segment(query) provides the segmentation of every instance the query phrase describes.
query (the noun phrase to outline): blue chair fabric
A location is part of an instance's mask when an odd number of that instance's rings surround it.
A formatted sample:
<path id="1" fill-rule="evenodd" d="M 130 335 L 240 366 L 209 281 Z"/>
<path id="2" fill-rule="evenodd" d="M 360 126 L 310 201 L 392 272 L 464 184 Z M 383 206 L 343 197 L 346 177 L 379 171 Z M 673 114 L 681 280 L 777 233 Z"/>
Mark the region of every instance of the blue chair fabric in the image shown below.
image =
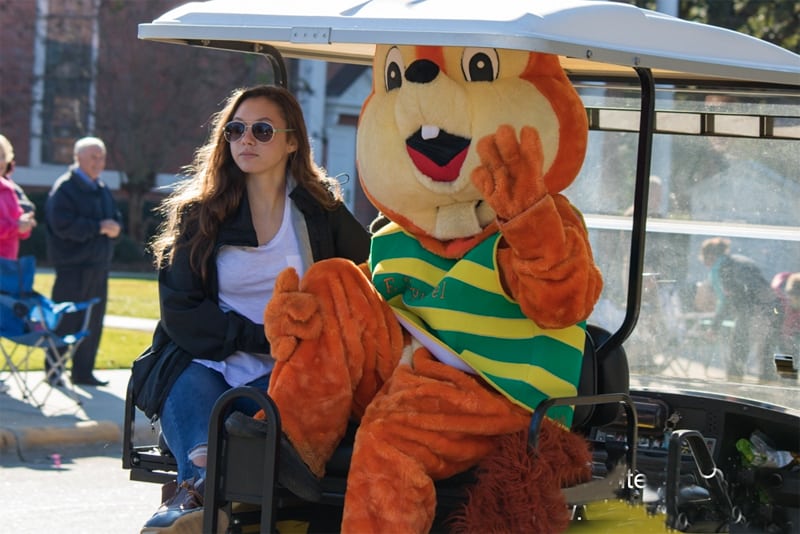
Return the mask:
<path id="1" fill-rule="evenodd" d="M 36 269 L 36 261 L 34 256 L 25 256 L 16 261 L 0 258 L 0 351 L 5 359 L 1 371 L 10 375 L 18 385 L 24 399 L 38 407 L 43 406 L 52 391 L 51 382 L 52 376 L 45 376 L 41 382 L 32 386 L 29 383 L 30 359 L 40 348 L 52 362 L 50 375 L 66 368 L 79 345 L 89 332 L 87 328 L 93 306 L 99 299 L 82 302 L 55 302 L 35 291 L 33 285 Z M 83 313 L 81 330 L 60 334 L 56 332 L 63 316 L 68 313 Z M 38 401 L 34 392 L 42 385 L 48 386 L 45 396 Z M 70 383 L 69 394 L 79 405 L 80 400 Z"/>

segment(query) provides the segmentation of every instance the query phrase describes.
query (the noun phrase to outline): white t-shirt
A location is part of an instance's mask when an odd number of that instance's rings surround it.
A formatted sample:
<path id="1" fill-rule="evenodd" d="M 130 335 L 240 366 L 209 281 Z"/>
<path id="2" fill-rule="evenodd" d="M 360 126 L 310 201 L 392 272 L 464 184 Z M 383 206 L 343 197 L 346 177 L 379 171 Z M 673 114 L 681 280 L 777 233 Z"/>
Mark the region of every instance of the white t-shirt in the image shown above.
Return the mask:
<path id="1" fill-rule="evenodd" d="M 233 310 L 262 326 L 265 306 L 271 297 L 277 276 L 288 267 L 293 267 L 301 278 L 305 270 L 295 229 L 291 217 L 291 203 L 287 195 L 283 217 L 280 228 L 275 236 L 266 244 L 256 247 L 222 246 L 216 258 L 219 287 L 219 306 L 225 312 Z M 220 372 L 230 386 L 235 387 L 246 384 L 271 372 L 275 362 L 269 354 L 256 354 L 238 351 L 221 361 L 195 359 L 194 361 Z"/>

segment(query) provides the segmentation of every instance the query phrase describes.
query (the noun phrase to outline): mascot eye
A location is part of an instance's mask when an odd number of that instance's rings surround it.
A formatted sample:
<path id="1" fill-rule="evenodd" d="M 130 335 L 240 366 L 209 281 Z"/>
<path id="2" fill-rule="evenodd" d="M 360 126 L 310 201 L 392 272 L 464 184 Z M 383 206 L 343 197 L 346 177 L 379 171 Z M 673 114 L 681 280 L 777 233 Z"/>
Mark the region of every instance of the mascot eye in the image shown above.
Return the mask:
<path id="1" fill-rule="evenodd" d="M 387 92 L 400 88 L 402 86 L 403 70 L 403 59 L 399 49 L 397 47 L 393 47 L 388 51 L 385 66 L 385 84 Z"/>
<path id="2" fill-rule="evenodd" d="M 465 79 L 472 82 L 485 81 L 492 81 L 496 79 L 498 75 L 499 65 L 499 58 L 496 50 L 491 48 L 466 48 L 463 53 L 462 58 L 462 69 Z"/>

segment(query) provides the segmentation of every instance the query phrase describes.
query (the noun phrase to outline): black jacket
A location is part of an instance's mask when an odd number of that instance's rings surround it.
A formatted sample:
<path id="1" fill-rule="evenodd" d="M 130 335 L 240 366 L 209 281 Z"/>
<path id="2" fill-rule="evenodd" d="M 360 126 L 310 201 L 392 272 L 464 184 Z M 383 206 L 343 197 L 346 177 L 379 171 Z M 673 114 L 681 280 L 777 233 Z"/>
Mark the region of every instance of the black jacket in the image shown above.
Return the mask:
<path id="1" fill-rule="evenodd" d="M 97 266 L 109 268 L 116 240 L 100 234 L 100 221 L 104 219 L 113 219 L 121 223 L 121 216 L 110 190 L 102 181 L 96 180 L 96 187 L 93 187 L 72 169 L 57 179 L 48 196 L 45 207 L 45 212 L 48 256 L 55 267 L 71 267 Z"/>
<path id="2" fill-rule="evenodd" d="M 739 318 L 745 320 L 752 320 L 752 316 L 771 312 L 777 305 L 777 298 L 769 283 L 753 260 L 743 255 L 732 254 L 723 257 L 718 268 L 718 274 L 724 295 L 722 300 L 723 305 L 717 314 L 716 323 L 718 324 L 724 319 L 730 319 Z"/>
<path id="3" fill-rule="evenodd" d="M 218 289 L 216 265 L 216 253 L 222 245 L 258 246 L 256 233 L 252 223 L 249 203 L 245 195 L 236 213 L 220 226 L 212 257 L 208 265 L 208 283 L 204 285 L 199 277 L 190 269 L 188 247 L 177 247 L 172 265 L 159 271 L 159 286 L 161 313 L 149 351 L 157 352 L 171 340 L 181 349 L 165 351 L 171 361 L 161 363 L 159 371 L 147 380 L 157 380 L 144 389 L 157 393 L 161 397 L 154 404 L 160 407 L 174 380 L 195 358 L 221 361 L 238 350 L 257 353 L 270 353 L 262 325 L 254 323 L 245 317 L 233 311 L 223 312 L 218 304 Z M 307 229 L 307 236 L 313 261 L 336 257 L 348 258 L 357 263 L 367 261 L 371 238 L 365 229 L 343 205 L 332 211 L 326 210 L 303 187 L 296 187 L 290 194 L 290 199 L 303 216 Z M 298 227 L 298 237 L 302 240 L 304 236 Z M 135 390 L 142 390 L 144 386 L 138 385 Z"/>

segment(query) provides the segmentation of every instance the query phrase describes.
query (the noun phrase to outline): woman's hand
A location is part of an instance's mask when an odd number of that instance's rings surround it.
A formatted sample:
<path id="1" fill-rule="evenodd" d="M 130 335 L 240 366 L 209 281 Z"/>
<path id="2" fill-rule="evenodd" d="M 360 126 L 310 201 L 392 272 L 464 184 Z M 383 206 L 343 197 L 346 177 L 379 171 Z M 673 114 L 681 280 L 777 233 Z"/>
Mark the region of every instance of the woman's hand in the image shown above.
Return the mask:
<path id="1" fill-rule="evenodd" d="M 37 224 L 33 212 L 28 212 L 21 214 L 18 220 L 18 234 L 27 234 L 35 228 Z"/>

